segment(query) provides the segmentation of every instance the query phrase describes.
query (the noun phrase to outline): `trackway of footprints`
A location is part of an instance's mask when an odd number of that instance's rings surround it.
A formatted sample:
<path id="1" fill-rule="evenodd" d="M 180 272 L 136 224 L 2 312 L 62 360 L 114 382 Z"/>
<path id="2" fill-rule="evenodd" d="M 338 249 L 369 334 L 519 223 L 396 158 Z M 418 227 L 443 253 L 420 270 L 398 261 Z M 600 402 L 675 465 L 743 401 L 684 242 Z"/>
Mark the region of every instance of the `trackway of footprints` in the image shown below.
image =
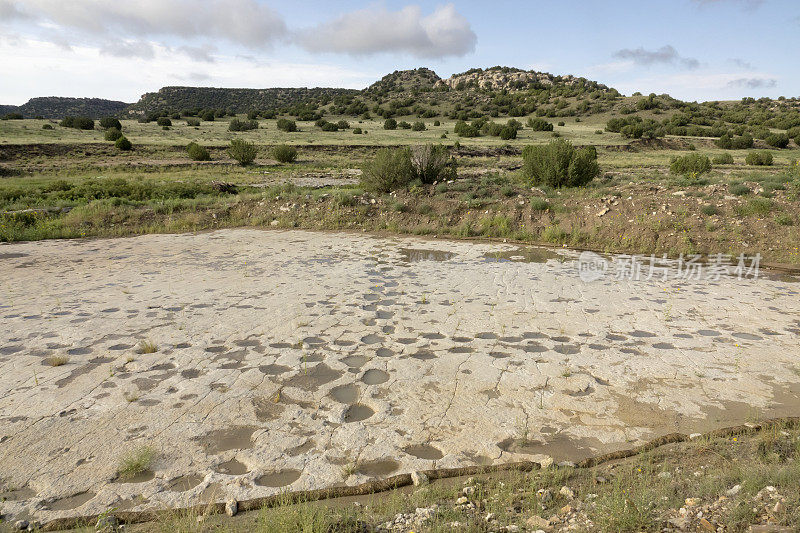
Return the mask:
<path id="1" fill-rule="evenodd" d="M 693 432 L 767 416 L 800 413 L 800 285 L 789 280 L 748 280 L 637 282 L 608 278 L 588 283 L 579 280 L 574 253 L 512 246 L 297 231 L 226 230 L 194 235 L 157 235 L 111 240 L 37 242 L 0 246 L 0 373 L 0 489 L 2 513 L 44 519 L 116 509 L 160 508 L 235 497 L 240 500 L 278 492 L 356 483 L 412 470 L 533 459 L 574 460 L 635 444 L 674 431 Z M 155 452 L 145 469 L 124 480 L 117 475 L 122 456 L 146 446 Z"/>

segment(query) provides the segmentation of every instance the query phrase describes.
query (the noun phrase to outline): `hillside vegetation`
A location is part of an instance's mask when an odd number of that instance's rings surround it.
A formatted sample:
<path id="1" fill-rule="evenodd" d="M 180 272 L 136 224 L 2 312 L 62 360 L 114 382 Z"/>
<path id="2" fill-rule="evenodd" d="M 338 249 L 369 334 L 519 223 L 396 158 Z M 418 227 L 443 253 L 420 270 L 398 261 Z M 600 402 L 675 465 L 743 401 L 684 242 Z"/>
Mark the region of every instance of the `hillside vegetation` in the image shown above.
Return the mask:
<path id="1" fill-rule="evenodd" d="M 26 118 L 34 118 L 38 117 L 50 119 L 58 119 L 68 116 L 80 116 L 95 119 L 107 116 L 115 116 L 124 112 L 131 104 L 123 102 L 96 98 L 41 97 L 31 99 L 21 106 L 12 106 L 6 105 L 0 106 L 0 116 L 17 113 Z"/>

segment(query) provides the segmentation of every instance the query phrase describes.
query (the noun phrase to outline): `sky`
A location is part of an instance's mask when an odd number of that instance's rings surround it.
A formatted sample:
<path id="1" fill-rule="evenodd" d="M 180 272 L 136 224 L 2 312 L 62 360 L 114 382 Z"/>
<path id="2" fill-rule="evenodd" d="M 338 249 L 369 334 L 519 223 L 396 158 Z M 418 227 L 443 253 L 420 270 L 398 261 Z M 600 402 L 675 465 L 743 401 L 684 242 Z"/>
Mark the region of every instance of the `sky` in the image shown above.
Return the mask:
<path id="1" fill-rule="evenodd" d="M 800 96 L 800 2 L 793 0 L 493 0 L 440 2 L 391 0 L 369 2 L 345 0 L 0 0 L 0 104 L 19 105 L 36 96 L 98 97 L 135 103 L 142 94 L 170 85 L 265 88 L 270 87 L 340 87 L 362 89 L 391 71 L 426 66 L 444 78 L 471 68 L 500 65 L 585 77 L 616 88 L 625 94 L 654 92 L 692 101 L 739 99 L 745 96 Z"/>

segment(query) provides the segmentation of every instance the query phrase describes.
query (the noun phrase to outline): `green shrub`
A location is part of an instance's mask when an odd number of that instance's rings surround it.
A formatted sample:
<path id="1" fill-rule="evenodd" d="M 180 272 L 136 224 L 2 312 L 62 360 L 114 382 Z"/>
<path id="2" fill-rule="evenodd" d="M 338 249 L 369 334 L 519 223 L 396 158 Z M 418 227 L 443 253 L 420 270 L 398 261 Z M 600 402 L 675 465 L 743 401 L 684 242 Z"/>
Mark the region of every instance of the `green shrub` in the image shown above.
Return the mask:
<path id="1" fill-rule="evenodd" d="M 256 158 L 258 150 L 254 143 L 250 143 L 241 139 L 233 139 L 231 142 L 227 152 L 230 157 L 238 162 L 240 165 L 245 166 L 251 164 Z"/>
<path id="2" fill-rule="evenodd" d="M 60 122 L 60 126 L 83 130 L 90 130 L 94 129 L 95 125 L 94 120 L 87 117 L 75 117 L 67 116 Z"/>
<path id="3" fill-rule="evenodd" d="M 434 145 L 429 144 L 425 145 L 412 147 L 410 151 L 411 162 L 414 175 L 412 179 L 417 179 L 426 184 L 430 184 L 436 181 L 444 181 L 456 178 L 456 165 L 455 160 L 450 154 L 448 149 L 441 145 Z"/>
<path id="4" fill-rule="evenodd" d="M 559 127 L 563 127 L 565 126 L 565 122 L 563 121 L 559 121 L 558 124 Z"/>
<path id="5" fill-rule="evenodd" d="M 535 185 L 547 185 L 553 187 L 564 187 L 581 186 L 586 184 L 599 175 L 600 171 L 597 161 L 596 149 L 592 147 L 587 147 L 576 149 L 568 140 L 558 139 L 544 146 L 528 146 L 523 151 L 523 174 Z"/>
<path id="6" fill-rule="evenodd" d="M 372 160 L 363 166 L 361 181 L 364 189 L 377 192 L 388 192 L 408 185 L 413 180 L 413 169 L 411 163 L 411 152 L 409 148 L 399 149 L 380 149 Z"/>
<path id="7" fill-rule="evenodd" d="M 517 129 L 509 126 L 505 126 L 500 130 L 499 137 L 503 140 L 509 140 L 517 138 Z"/>
<path id="8" fill-rule="evenodd" d="M 734 195 L 739 196 L 749 195 L 752 191 L 749 187 L 743 184 L 739 183 L 734 183 L 729 186 L 729 192 Z"/>
<path id="9" fill-rule="evenodd" d="M 345 130 L 350 128 L 350 124 L 346 121 L 345 120 L 341 120 L 336 123 L 337 128 L 341 130 Z"/>
<path id="10" fill-rule="evenodd" d="M 459 120 L 454 127 L 454 133 L 461 137 L 465 137 L 469 138 L 476 137 L 480 136 L 480 131 L 476 124 L 471 125 L 467 124 L 464 120 Z"/>
<path id="11" fill-rule="evenodd" d="M 112 129 L 122 130 L 122 126 L 119 120 L 113 117 L 103 117 L 99 122 L 100 127 L 107 130 Z"/>
<path id="12" fill-rule="evenodd" d="M 272 148 L 271 153 L 272 158 L 281 163 L 289 163 L 294 162 L 297 158 L 298 153 L 296 148 L 292 146 L 282 144 L 276 146 Z"/>
<path id="13" fill-rule="evenodd" d="M 132 149 L 132 144 L 126 137 L 122 136 L 116 140 L 115 145 L 117 149 L 124 151 L 128 151 Z"/>
<path id="14" fill-rule="evenodd" d="M 670 173 L 677 175 L 685 175 L 692 174 L 699 175 L 709 172 L 712 168 L 710 159 L 706 155 L 692 153 L 681 157 L 673 158 L 670 165 Z"/>
<path id="15" fill-rule="evenodd" d="M 773 163 L 773 156 L 771 152 L 767 151 L 754 151 L 748 153 L 745 160 L 747 165 L 756 166 L 771 166 Z"/>
<path id="16" fill-rule="evenodd" d="M 54 129 L 52 125 L 50 124 L 44 124 L 42 127 L 43 130 L 52 130 Z"/>
<path id="17" fill-rule="evenodd" d="M 749 200 L 747 204 L 741 206 L 737 209 L 739 216 L 764 216 L 769 214 L 773 207 L 773 202 L 769 199 L 760 197 L 756 197 Z"/>
<path id="18" fill-rule="evenodd" d="M 204 147 L 195 142 L 190 142 L 187 146 L 186 150 L 191 159 L 195 161 L 209 161 L 211 158 L 208 150 Z"/>
<path id="19" fill-rule="evenodd" d="M 208 110 L 203 113 L 200 117 L 201 117 L 203 121 L 214 121 L 215 119 L 215 114 L 213 110 Z"/>
<path id="20" fill-rule="evenodd" d="M 435 120 L 433 123 L 434 127 L 439 127 L 441 124 L 439 120 Z"/>
<path id="21" fill-rule="evenodd" d="M 200 126 L 200 119 L 196 118 L 187 118 L 186 121 L 186 125 L 192 127 L 196 127 Z"/>
<path id="22" fill-rule="evenodd" d="M 726 149 L 748 149 L 753 147 L 754 141 L 752 136 L 748 134 L 744 134 L 740 136 L 732 136 L 729 134 L 725 134 L 715 141 L 715 144 L 721 148 Z"/>
<path id="23" fill-rule="evenodd" d="M 718 215 L 719 211 L 717 207 L 716 206 L 707 204 L 702 207 L 701 210 L 702 213 L 708 216 Z"/>
<path id="24" fill-rule="evenodd" d="M 422 121 L 415 121 L 412 126 L 412 131 L 424 131 L 426 130 L 426 126 L 424 122 Z"/>
<path id="25" fill-rule="evenodd" d="M 726 152 L 722 154 L 718 155 L 713 158 L 713 164 L 720 165 L 727 165 L 734 164 L 734 159 L 732 154 Z"/>
<path id="26" fill-rule="evenodd" d="M 357 134 L 358 135 L 362 134 L 362 129 L 359 127 L 357 127 L 353 129 L 353 134 Z"/>
<path id="27" fill-rule="evenodd" d="M 792 216 L 786 213 L 783 213 L 776 216 L 775 220 L 777 224 L 784 226 L 793 226 L 795 222 Z"/>
<path id="28" fill-rule="evenodd" d="M 552 123 L 540 118 L 529 118 L 527 122 L 528 127 L 535 131 L 553 131 L 554 128 Z"/>
<path id="29" fill-rule="evenodd" d="M 544 198 L 538 197 L 533 197 L 530 201 L 530 206 L 533 211 L 545 211 L 550 209 L 550 204 Z"/>
<path id="30" fill-rule="evenodd" d="M 247 131 L 258 129 L 259 125 L 257 120 L 241 120 L 235 117 L 229 124 L 228 131 L 234 132 Z"/>
<path id="31" fill-rule="evenodd" d="M 412 126 L 409 122 L 405 121 L 401 121 L 399 122 L 398 123 L 398 127 L 402 129 L 410 129 L 413 127 Z"/>
<path id="32" fill-rule="evenodd" d="M 394 118 L 389 118 L 384 121 L 383 129 L 387 130 L 396 130 L 397 126 L 397 122 Z"/>
<path id="33" fill-rule="evenodd" d="M 297 127 L 295 121 L 283 118 L 277 120 L 277 128 L 285 132 L 297 132 Z"/>
<path id="34" fill-rule="evenodd" d="M 771 134 L 766 137 L 765 142 L 771 146 L 777 148 L 782 149 L 787 147 L 790 141 L 790 139 L 788 135 L 784 133 L 780 134 Z"/>
<path id="35" fill-rule="evenodd" d="M 110 128 L 105 132 L 104 137 L 106 141 L 115 142 L 123 136 L 122 132 L 118 129 L 114 128 Z"/>
<path id="36" fill-rule="evenodd" d="M 161 117 L 156 120 L 158 126 L 165 127 L 171 127 L 172 125 L 171 119 L 167 117 Z"/>

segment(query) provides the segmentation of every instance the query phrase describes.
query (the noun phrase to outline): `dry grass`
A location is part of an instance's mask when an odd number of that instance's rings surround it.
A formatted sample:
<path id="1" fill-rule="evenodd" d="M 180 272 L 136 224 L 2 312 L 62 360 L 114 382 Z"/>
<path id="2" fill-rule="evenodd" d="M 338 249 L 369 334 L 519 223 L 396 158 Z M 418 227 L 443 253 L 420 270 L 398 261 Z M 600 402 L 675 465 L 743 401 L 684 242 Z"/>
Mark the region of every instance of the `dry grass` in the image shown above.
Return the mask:
<path id="1" fill-rule="evenodd" d="M 46 358 L 45 361 L 48 365 L 53 367 L 57 367 L 65 365 L 69 362 L 69 357 L 65 355 L 54 355 Z"/>

